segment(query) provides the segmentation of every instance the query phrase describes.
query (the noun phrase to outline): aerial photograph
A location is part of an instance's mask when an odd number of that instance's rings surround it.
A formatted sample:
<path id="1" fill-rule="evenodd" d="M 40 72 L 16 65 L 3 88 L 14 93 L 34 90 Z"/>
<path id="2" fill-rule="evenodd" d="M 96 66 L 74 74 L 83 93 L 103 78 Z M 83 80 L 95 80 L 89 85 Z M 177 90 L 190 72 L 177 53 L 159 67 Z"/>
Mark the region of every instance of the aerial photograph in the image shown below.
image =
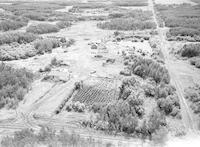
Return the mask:
<path id="1" fill-rule="evenodd" d="M 200 147 L 200 0 L 0 0 L 0 147 Z"/>

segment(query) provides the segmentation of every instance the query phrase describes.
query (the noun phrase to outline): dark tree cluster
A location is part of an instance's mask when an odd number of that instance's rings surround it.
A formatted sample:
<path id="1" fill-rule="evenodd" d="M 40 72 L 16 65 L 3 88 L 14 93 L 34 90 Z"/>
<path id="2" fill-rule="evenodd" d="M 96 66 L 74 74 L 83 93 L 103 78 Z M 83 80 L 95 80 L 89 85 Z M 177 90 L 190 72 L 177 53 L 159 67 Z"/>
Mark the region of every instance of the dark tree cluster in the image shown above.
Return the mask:
<path id="1" fill-rule="evenodd" d="M 198 85 L 193 86 L 195 87 L 190 87 L 185 90 L 185 95 L 186 99 L 187 99 L 192 102 L 191 107 L 194 112 L 194 113 L 199 114 L 200 112 L 200 86 Z"/>
<path id="2" fill-rule="evenodd" d="M 168 115 L 179 118 L 181 117 L 180 114 L 180 103 L 177 95 L 176 94 L 176 89 L 172 86 L 168 84 L 160 84 L 160 85 L 156 87 L 155 92 L 155 97 L 157 100 L 157 104 L 159 109 L 164 112 L 165 115 Z"/>
<path id="3" fill-rule="evenodd" d="M 188 57 L 188 58 L 200 56 L 200 44 L 198 43 L 196 44 L 188 44 L 184 45 L 181 51 L 181 56 L 184 57 Z"/>
<path id="4" fill-rule="evenodd" d="M 9 108 L 13 108 L 17 105 L 19 101 L 23 100 L 24 96 L 30 87 L 30 84 L 33 80 L 33 75 L 32 73 L 27 71 L 24 69 L 15 69 L 2 63 L 1 65 L 0 63 L 0 108 L 2 108 L 6 106 Z"/>
<path id="5" fill-rule="evenodd" d="M 46 52 L 50 52 L 50 53 L 53 51 L 51 50 L 60 46 L 60 41 L 57 39 L 53 39 L 52 37 L 52 39 L 47 38 L 45 39 L 36 40 L 34 43 L 34 46 L 38 53 L 39 54 L 44 54 Z"/>
<path id="6" fill-rule="evenodd" d="M 168 71 L 165 67 L 151 59 L 147 59 L 137 56 L 133 57 L 130 57 L 131 62 L 130 69 L 133 73 L 143 78 L 153 78 L 156 82 L 157 83 L 163 82 L 165 83 L 169 83 L 170 81 L 170 77 Z"/>
<path id="7" fill-rule="evenodd" d="M 83 125 L 95 128 L 95 129 L 107 131 L 115 133 L 119 133 L 122 132 L 128 134 L 132 136 L 136 136 L 144 138 L 148 138 L 151 139 L 153 134 L 157 131 L 166 126 L 166 124 L 165 115 L 164 115 L 156 108 L 153 109 L 149 116 L 145 116 L 144 106 L 143 106 L 145 98 L 146 98 L 144 94 L 144 93 L 139 92 L 135 92 L 138 86 L 139 86 L 137 82 L 134 78 L 130 78 L 124 80 L 120 88 L 120 94 L 118 99 L 116 102 L 107 104 L 94 104 L 92 107 L 92 111 L 98 114 L 99 114 L 97 120 L 94 122 L 83 122 Z"/>

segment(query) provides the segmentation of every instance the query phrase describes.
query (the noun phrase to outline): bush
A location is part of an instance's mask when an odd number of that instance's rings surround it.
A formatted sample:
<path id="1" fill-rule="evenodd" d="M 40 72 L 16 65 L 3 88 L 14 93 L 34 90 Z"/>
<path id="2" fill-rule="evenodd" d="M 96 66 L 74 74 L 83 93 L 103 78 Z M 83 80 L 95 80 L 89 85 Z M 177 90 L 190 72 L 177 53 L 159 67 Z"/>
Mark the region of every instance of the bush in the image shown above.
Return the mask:
<path id="1" fill-rule="evenodd" d="M 62 42 L 61 46 L 63 47 L 67 47 L 65 48 L 72 46 L 75 42 L 75 40 L 73 39 L 69 39 L 69 40 L 64 41 L 66 42 Z"/>
<path id="2" fill-rule="evenodd" d="M 36 51 L 34 47 L 31 43 L 29 44 L 21 44 L 14 42 L 15 43 L 1 45 L 0 56 L 0 60 L 3 61 L 8 61 L 22 59 L 26 59 L 30 57 L 32 57 L 36 55 Z"/>
<path id="3" fill-rule="evenodd" d="M 68 104 L 66 107 L 66 109 L 68 112 L 72 111 L 77 112 L 84 112 L 86 108 L 84 104 L 79 102 L 78 100 L 77 102 Z"/>
<path id="4" fill-rule="evenodd" d="M 144 21 L 136 20 L 133 18 L 118 18 L 116 19 L 112 19 L 112 20 L 108 22 L 98 23 L 97 26 L 102 29 L 117 30 L 140 30 L 151 29 L 155 29 L 156 27 L 155 23 L 150 21 Z"/>
<path id="5" fill-rule="evenodd" d="M 30 86 L 30 84 L 33 80 L 33 74 L 29 72 L 24 69 L 15 69 L 6 65 L 3 63 L 1 64 L 0 65 L 0 104 L 0 108 L 6 106 L 10 108 L 14 108 L 18 103 L 19 101 L 23 100 L 23 98 Z"/>
<path id="6" fill-rule="evenodd" d="M 46 16 L 45 18 L 44 14 L 37 12 L 30 12 L 23 14 L 23 18 L 24 17 L 28 18 L 32 20 L 45 21 L 46 20 Z"/>
<path id="7" fill-rule="evenodd" d="M 101 108 L 100 113 L 100 117 L 98 121 L 96 122 L 98 125 L 99 121 L 104 121 L 102 122 L 108 123 L 108 127 L 107 127 L 109 130 L 110 131 L 117 131 L 124 132 L 128 134 L 131 134 L 135 132 L 135 128 L 137 127 L 138 120 L 136 112 L 134 111 L 134 107 L 131 106 L 127 101 L 119 100 L 118 102 L 111 104 L 106 105 L 105 107 Z M 102 130 L 104 129 L 102 128 L 98 128 Z M 107 129 L 103 131 L 108 131 Z M 99 124 L 98 127 L 100 127 Z"/>
<path id="8" fill-rule="evenodd" d="M 186 89 L 185 90 L 185 98 L 189 100 L 191 103 L 190 107 L 191 107 L 194 113 L 199 114 L 200 112 L 200 86 L 198 85 L 193 86 L 195 87 L 190 87 Z"/>
<path id="9" fill-rule="evenodd" d="M 54 57 L 51 61 L 50 65 L 53 66 L 57 66 L 59 64 L 59 60 L 58 62 L 57 58 Z"/>
<path id="10" fill-rule="evenodd" d="M 168 72 L 166 68 L 162 66 L 158 63 L 154 61 L 151 59 L 146 59 L 141 57 L 137 57 L 133 59 L 135 61 L 131 64 L 130 69 L 134 74 L 135 74 L 143 78 L 149 78 L 149 77 L 154 79 L 157 83 L 163 82 L 165 83 L 169 83 L 170 81 L 170 77 Z"/>
<path id="11" fill-rule="evenodd" d="M 80 135 L 75 133 L 67 133 L 67 131 L 63 130 L 61 130 L 58 132 L 50 128 L 43 126 L 42 127 L 39 131 L 39 133 L 35 133 L 33 130 L 29 129 L 24 129 L 20 131 L 15 132 L 13 137 L 4 137 L 1 142 L 1 147 L 25 147 L 32 146 L 30 147 L 43 146 L 53 147 L 60 146 L 68 146 L 66 147 L 79 146 L 84 147 L 95 146 L 108 147 L 107 144 L 100 142 L 100 139 L 99 141 L 90 137 L 88 138 L 83 137 L 85 138 L 80 137 Z"/>
<path id="12" fill-rule="evenodd" d="M 134 19 L 133 18 L 137 20 L 144 21 L 151 20 L 152 15 L 153 15 L 151 11 L 134 10 L 133 10 L 127 12 L 123 12 L 113 13 L 109 14 L 109 18 L 113 19 L 118 18 L 130 18 Z"/>
<path id="13" fill-rule="evenodd" d="M 0 22 L 0 30 L 4 31 L 15 30 L 16 30 L 22 27 L 27 25 L 27 22 L 20 21 L 10 20 L 4 20 Z"/>
<path id="14" fill-rule="evenodd" d="M 73 8 L 74 9 L 95 9 L 102 8 L 106 7 L 106 5 L 102 3 L 95 2 L 91 2 L 89 3 L 79 3 L 74 5 Z"/>
<path id="15" fill-rule="evenodd" d="M 164 115 L 159 111 L 157 109 L 153 109 L 150 113 L 150 115 L 146 118 L 142 120 L 140 127 L 137 128 L 137 131 L 140 135 L 143 140 L 147 139 L 147 138 L 151 140 L 151 139 L 155 139 L 153 138 L 154 136 L 159 130 L 167 125 L 166 119 L 165 115 Z"/>
<path id="16" fill-rule="evenodd" d="M 147 6 L 148 4 L 146 0 L 137 0 L 131 1 L 133 0 L 125 0 L 123 1 L 119 0 L 114 0 L 113 4 L 116 6 L 126 6 L 124 7 L 128 6 L 126 7 L 137 6 Z"/>
<path id="17" fill-rule="evenodd" d="M 53 51 L 51 50 L 60 46 L 60 42 L 56 39 L 43 39 L 41 40 L 37 40 L 34 42 L 34 46 L 35 48 L 38 52 L 38 54 L 44 54 L 46 52 L 50 52 L 50 53 Z"/>
<path id="18" fill-rule="evenodd" d="M 190 17 L 192 18 L 181 18 L 177 17 L 179 18 L 171 17 L 173 18 L 169 18 L 165 20 L 167 22 L 165 23 L 167 27 L 173 27 L 171 28 L 176 27 L 188 28 L 192 28 L 196 29 L 194 28 L 199 28 L 199 23 L 200 19 L 198 18 Z"/>
<path id="19" fill-rule="evenodd" d="M 37 39 L 38 37 L 35 35 L 31 33 L 15 32 L 8 32 L 4 33 L 1 33 L 0 36 L 0 45 L 5 44 L 9 44 L 15 42 L 16 42 L 20 44 L 25 43 L 29 43 Z"/>
<path id="20" fill-rule="evenodd" d="M 56 25 L 59 29 L 63 29 L 71 26 L 71 22 L 65 21 L 60 21 L 56 23 Z"/>
<path id="21" fill-rule="evenodd" d="M 163 112 L 167 115 L 171 115 L 175 117 L 175 116 L 179 114 L 180 108 L 179 102 L 177 97 L 173 96 L 169 96 L 166 98 L 162 98 L 158 100 L 158 106 L 160 110 L 165 111 Z"/>
<path id="22" fill-rule="evenodd" d="M 135 95 L 131 90 L 135 85 L 136 87 L 136 82 L 134 78 L 129 78 L 125 80 L 124 80 L 120 88 L 120 92 L 118 100 L 114 102 L 106 104 L 102 104 L 97 103 L 92 105 L 91 110 L 94 112 L 99 114 L 99 116 L 94 124 L 92 124 L 92 127 L 102 130 L 112 132 L 123 132 L 127 134 L 131 134 L 136 133 L 136 129 L 138 125 L 139 118 L 142 118 L 144 115 L 144 107 L 143 109 L 144 98 L 139 94 Z M 99 125 L 103 122 L 104 125 Z"/>
<path id="23" fill-rule="evenodd" d="M 173 36 L 183 36 L 187 37 L 188 36 L 192 37 L 199 36 L 200 34 L 200 30 L 192 28 L 186 28 L 179 27 L 175 28 L 170 28 L 168 35 L 168 37 Z"/>
<path id="24" fill-rule="evenodd" d="M 184 57 L 190 57 L 188 58 L 193 57 L 200 56 L 200 44 L 188 44 L 184 45 L 181 51 L 181 56 Z"/>
<path id="25" fill-rule="evenodd" d="M 180 103 L 177 95 L 176 94 L 176 90 L 173 86 L 165 84 L 160 84 L 160 85 L 156 87 L 155 93 L 155 97 L 157 100 L 157 105 L 159 109 L 159 110 L 163 111 L 165 115 L 170 115 L 174 117 L 180 117 Z"/>
<path id="26" fill-rule="evenodd" d="M 29 26 L 26 30 L 28 32 L 36 34 L 42 34 L 49 33 L 58 32 L 59 30 L 58 26 L 46 23 L 41 23 L 43 24 L 33 25 Z"/>
<path id="27" fill-rule="evenodd" d="M 190 59 L 190 64 L 195 66 L 196 68 L 200 68 L 200 57 L 198 57 Z"/>

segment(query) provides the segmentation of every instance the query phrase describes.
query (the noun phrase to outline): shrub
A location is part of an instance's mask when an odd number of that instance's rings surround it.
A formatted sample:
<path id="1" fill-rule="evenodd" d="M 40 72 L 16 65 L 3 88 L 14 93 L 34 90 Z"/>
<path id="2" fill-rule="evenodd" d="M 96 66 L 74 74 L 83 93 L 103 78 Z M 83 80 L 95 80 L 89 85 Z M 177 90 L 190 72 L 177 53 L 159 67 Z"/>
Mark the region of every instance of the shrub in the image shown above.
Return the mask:
<path id="1" fill-rule="evenodd" d="M 65 21 L 60 21 L 56 23 L 56 25 L 59 29 L 63 29 L 71 26 L 71 22 Z"/>
<path id="2" fill-rule="evenodd" d="M 15 42 L 16 42 L 20 44 L 25 43 L 29 43 L 37 39 L 38 37 L 35 35 L 31 33 L 15 32 L 8 32 L 0 34 L 0 45 L 5 44 L 9 44 Z"/>
<path id="3" fill-rule="evenodd" d="M 0 30 L 4 31 L 15 30 L 20 28 L 28 24 L 27 23 L 27 22 L 20 21 L 10 20 L 4 20 L 0 22 Z"/>
<path id="4" fill-rule="evenodd" d="M 155 139 L 153 138 L 152 138 L 157 132 L 158 131 L 162 128 L 166 126 L 166 119 L 165 115 L 164 115 L 159 111 L 157 109 L 153 109 L 150 113 L 150 115 L 146 118 L 142 120 L 140 127 L 137 128 L 137 132 L 140 134 L 141 138 L 145 140 L 145 139 L 149 138 L 147 139 Z"/>
<path id="5" fill-rule="evenodd" d="M 200 58 L 198 57 L 190 59 L 190 64 L 195 66 L 196 68 L 200 68 Z"/>
<path id="6" fill-rule="evenodd" d="M 133 0 L 135 1 L 129 0 L 123 0 L 125 1 L 118 0 L 114 0 L 113 4 L 116 6 L 128 6 L 126 7 L 134 6 L 147 6 L 148 4 L 146 0 Z"/>
<path id="7" fill-rule="evenodd" d="M 152 12 L 150 11 L 134 10 L 132 10 L 127 12 L 123 12 L 113 13 L 109 14 L 109 18 L 113 19 L 116 18 L 130 18 L 142 21 L 151 20 L 152 14 Z"/>
<path id="8" fill-rule="evenodd" d="M 169 84 L 162 84 L 164 83 L 161 84 L 157 86 L 155 91 L 155 95 L 157 99 L 164 98 L 166 98 L 171 95 L 174 95 L 176 91 L 175 87 Z"/>
<path id="9" fill-rule="evenodd" d="M 63 61 L 62 60 L 58 60 L 58 59 L 54 57 L 54 58 L 51 59 L 51 62 L 49 66 L 54 67 L 58 67 L 66 64 L 62 64 Z"/>
<path id="10" fill-rule="evenodd" d="M 41 40 L 37 40 L 34 42 L 34 46 L 35 48 L 38 52 L 38 54 L 42 54 L 46 52 L 52 52 L 52 49 L 56 48 L 60 46 L 59 41 L 56 39 L 43 39 Z"/>
<path id="11" fill-rule="evenodd" d="M 46 66 L 45 66 L 44 70 L 41 70 L 40 68 L 40 72 L 50 72 L 51 71 L 51 67 L 48 65 Z"/>
<path id="12" fill-rule="evenodd" d="M 199 23 L 200 19 L 198 18 L 193 17 L 189 18 L 171 17 L 173 18 L 167 18 L 165 21 L 167 22 L 165 23 L 167 27 L 173 27 L 171 28 L 175 27 L 190 28 L 195 28 L 193 29 L 198 28 L 199 28 Z"/>
<path id="13" fill-rule="evenodd" d="M 32 57 L 36 55 L 36 51 L 34 47 L 31 43 L 29 44 L 21 44 L 14 42 L 15 43 L 1 45 L 0 56 L 0 60 L 3 61 L 8 61 L 22 59 L 26 59 L 30 57 Z"/>
<path id="14" fill-rule="evenodd" d="M 170 35 L 171 36 L 192 36 L 190 37 L 199 36 L 200 34 L 200 30 L 191 28 L 186 28 L 179 27 L 175 28 L 170 28 L 168 36 Z"/>
<path id="15" fill-rule="evenodd" d="M 102 29 L 117 30 L 140 30 L 151 29 L 155 29 L 156 27 L 155 23 L 150 21 L 144 21 L 136 20 L 133 18 L 116 18 L 118 19 L 113 19 L 108 22 L 98 23 L 97 26 Z"/>
<path id="16" fill-rule="evenodd" d="M 69 39 L 69 40 L 64 41 L 66 42 L 62 42 L 61 46 L 63 47 L 67 47 L 65 48 L 72 46 L 75 42 L 75 40 L 73 39 Z"/>
<path id="17" fill-rule="evenodd" d="M 46 23 L 41 23 L 43 24 L 33 25 L 29 26 L 26 30 L 28 32 L 36 34 L 42 34 L 49 33 L 58 32 L 59 30 L 58 26 Z"/>
<path id="18" fill-rule="evenodd" d="M 137 58 L 133 59 L 135 61 L 131 64 L 130 69 L 134 74 L 135 74 L 143 78 L 147 78 L 150 77 L 154 79 L 157 83 L 163 82 L 165 83 L 169 83 L 170 81 L 170 77 L 168 72 L 166 68 L 162 66 L 158 63 L 154 61 L 151 59 L 147 59 L 140 57 L 135 57 Z"/>
<path id="19" fill-rule="evenodd" d="M 121 100 L 120 100 L 117 102 L 112 104 L 108 104 L 108 105 L 102 108 L 101 107 L 100 113 L 100 117 L 97 123 L 97 125 L 99 121 L 102 121 L 108 123 L 108 125 L 109 131 L 116 131 L 124 132 L 130 134 L 134 133 L 137 126 L 138 120 L 137 115 L 134 110 L 134 109 L 128 102 Z M 102 130 L 103 130 L 103 128 L 99 128 Z M 108 130 L 104 130 L 107 131 L 108 131 Z"/>
<path id="20" fill-rule="evenodd" d="M 51 61 L 50 65 L 53 66 L 57 66 L 59 64 L 58 60 L 54 57 Z"/>
<path id="21" fill-rule="evenodd" d="M 97 103 L 91 106 L 92 111 L 99 114 L 99 116 L 94 124 L 90 125 L 91 126 L 97 129 L 104 130 L 104 131 L 123 132 L 127 134 L 131 134 L 136 133 L 136 129 L 138 126 L 138 120 L 144 116 L 144 107 L 143 109 L 144 98 L 139 94 L 135 95 L 131 89 L 132 88 L 137 85 L 136 84 L 136 80 L 133 78 L 129 78 L 125 80 L 124 80 L 120 88 L 120 92 L 118 100 L 114 102 L 106 104 L 102 104 Z M 100 125 L 102 123 L 105 125 Z"/>
<path id="22" fill-rule="evenodd" d="M 72 111 L 77 112 L 84 112 L 86 108 L 84 104 L 79 102 L 78 100 L 77 102 L 68 104 L 66 107 L 66 109 L 68 112 Z"/>
<path id="23" fill-rule="evenodd" d="M 181 56 L 184 57 L 190 57 L 188 58 L 193 57 L 200 56 L 200 44 L 188 44 L 184 45 L 181 51 Z"/>
<path id="24" fill-rule="evenodd" d="M 198 85 L 193 86 L 195 87 L 190 87 L 186 89 L 185 90 L 185 98 L 189 100 L 191 103 L 191 105 L 190 106 L 194 113 L 199 114 L 200 112 L 200 86 Z"/>
<path id="25" fill-rule="evenodd" d="M 24 14 L 23 13 L 23 17 L 24 17 L 28 18 L 32 20 L 45 21 L 46 19 L 46 18 L 43 13 L 37 12 L 29 12 Z"/>
<path id="26" fill-rule="evenodd" d="M 161 84 L 154 89 L 156 89 L 155 92 L 155 97 L 157 100 L 157 105 L 159 109 L 159 110 L 163 111 L 165 115 L 170 115 L 174 117 L 178 117 L 179 119 L 180 115 L 180 103 L 177 95 L 176 94 L 176 89 L 172 86 L 168 84 L 169 85 L 165 84 Z"/>
<path id="27" fill-rule="evenodd" d="M 173 96 L 169 96 L 166 98 L 162 98 L 158 100 L 158 107 L 161 109 L 159 110 L 165 111 L 163 112 L 167 115 L 177 116 L 175 115 L 179 114 L 180 108 L 179 102 L 177 97 Z"/>
<path id="28" fill-rule="evenodd" d="M 1 64 L 0 65 L 0 104 L 0 108 L 5 107 L 3 106 L 8 106 L 9 108 L 13 108 L 17 105 L 19 101 L 23 100 L 23 98 L 25 94 L 29 88 L 30 84 L 33 80 L 33 74 L 29 72 L 24 69 L 15 69 L 6 65 L 3 63 Z"/>
<path id="29" fill-rule="evenodd" d="M 95 9 L 102 8 L 106 7 L 106 5 L 102 3 L 95 2 L 91 2 L 89 3 L 79 3 L 74 5 L 73 8 L 76 9 Z"/>
<path id="30" fill-rule="evenodd" d="M 1 142 L 1 146 L 4 147 L 15 147 L 40 146 L 46 146 L 50 147 L 61 146 L 70 146 L 68 147 L 75 146 L 79 146 L 84 147 L 95 146 L 108 147 L 107 144 L 101 142 L 91 137 L 87 138 L 83 137 L 85 138 L 80 137 L 80 135 L 72 132 L 72 133 L 69 134 L 67 131 L 63 130 L 61 130 L 58 132 L 48 127 L 42 126 L 42 127 L 39 131 L 39 133 L 37 133 L 30 129 L 24 129 L 20 131 L 16 131 L 12 137 L 4 137 Z M 111 147 L 113 145 L 109 143 Z"/>

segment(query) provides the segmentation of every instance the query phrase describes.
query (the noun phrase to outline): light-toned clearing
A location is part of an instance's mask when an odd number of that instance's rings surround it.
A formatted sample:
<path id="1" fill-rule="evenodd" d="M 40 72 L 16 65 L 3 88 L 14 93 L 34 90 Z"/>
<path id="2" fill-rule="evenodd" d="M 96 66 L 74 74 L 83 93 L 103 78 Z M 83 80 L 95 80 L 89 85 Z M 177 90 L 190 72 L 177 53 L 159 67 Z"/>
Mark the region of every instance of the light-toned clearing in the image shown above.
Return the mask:
<path id="1" fill-rule="evenodd" d="M 193 5 L 196 5 L 196 3 L 191 1 L 192 0 L 155 0 L 155 3 L 158 4 L 168 5 L 177 4 L 181 4 L 185 3 Z"/>
<path id="2" fill-rule="evenodd" d="M 149 7 L 150 6 L 140 6 L 142 7 L 133 6 L 127 7 L 121 6 L 120 8 L 131 10 L 141 10 L 146 11 L 150 10 Z"/>
<path id="3" fill-rule="evenodd" d="M 68 11 L 74 7 L 72 6 L 67 6 L 63 9 L 59 9 L 55 11 L 59 12 L 70 12 Z"/>
<path id="4" fill-rule="evenodd" d="M 2 5 L 12 5 L 12 3 L 0 3 Z"/>

